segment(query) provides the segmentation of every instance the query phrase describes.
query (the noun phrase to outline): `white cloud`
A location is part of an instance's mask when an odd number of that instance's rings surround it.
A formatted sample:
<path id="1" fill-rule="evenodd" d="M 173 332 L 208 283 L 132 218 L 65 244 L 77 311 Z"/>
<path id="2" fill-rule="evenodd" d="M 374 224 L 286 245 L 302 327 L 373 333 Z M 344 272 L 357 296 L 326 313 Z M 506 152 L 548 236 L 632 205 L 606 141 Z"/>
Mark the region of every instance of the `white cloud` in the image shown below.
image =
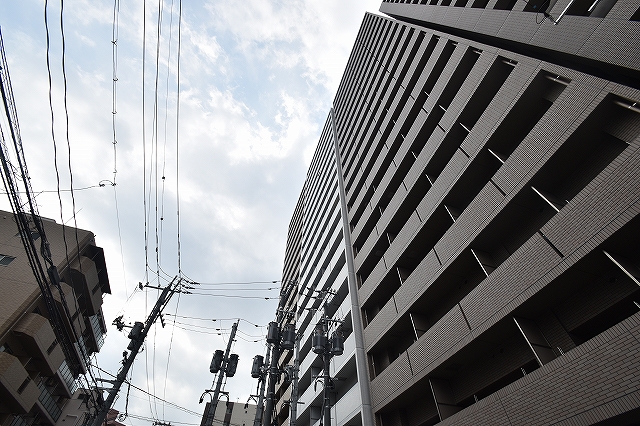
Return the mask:
<path id="1" fill-rule="evenodd" d="M 180 135 L 180 228 L 182 272 L 202 282 L 274 280 L 280 279 L 287 227 L 349 53 L 369 0 L 341 2 L 247 0 L 242 2 L 210 2 L 205 9 L 199 2 L 183 2 Z M 113 295 L 105 297 L 104 310 L 108 325 L 122 309 L 128 319 L 142 321 L 155 300 L 155 290 L 137 294 L 124 304 L 138 282 L 145 280 L 145 262 L 151 263 L 150 280 L 155 269 L 156 188 L 159 214 L 164 213 L 159 232 L 161 264 L 170 276 L 177 273 L 177 239 L 175 150 L 177 8 L 175 0 L 171 61 L 168 50 L 171 0 L 165 0 L 158 91 L 157 139 L 151 137 L 154 131 L 156 4 L 147 3 L 145 146 L 142 139 L 142 2 L 121 2 L 118 69 L 117 139 L 119 230 L 112 186 L 76 192 L 79 225 L 96 233 L 97 243 L 105 248 Z M 69 89 L 70 136 L 75 185 L 94 185 L 102 179 L 111 179 L 113 167 L 111 71 L 113 1 L 73 0 L 65 3 Z M 34 190 L 55 189 L 41 1 L 0 2 L 0 18 Z M 176 328 L 167 378 L 167 399 L 201 413 L 198 397 L 212 382 L 207 370 L 212 350 L 224 347 L 223 336 L 198 334 Z M 276 301 L 224 299 L 182 294 L 178 314 L 197 317 L 243 317 L 261 325 L 273 318 Z M 171 328 L 158 328 L 135 364 L 133 384 L 147 390 L 146 366 L 155 380 L 157 393 L 162 393 Z M 52 26 L 54 96 L 62 188 L 69 186 L 62 102 L 59 35 Z M 256 387 L 248 372 L 252 356 L 264 350 L 263 345 L 238 340 L 235 350 L 241 357 L 238 375 L 227 384 L 233 400 L 244 400 Z M 111 327 L 99 359 L 101 367 L 116 372 L 127 338 Z M 133 389 L 129 411 L 145 416 L 155 415 L 155 404 Z M 60 220 L 57 195 L 46 193 L 38 196 L 42 214 Z M 167 408 L 166 419 L 198 424 L 199 418 Z M 71 201 L 67 192 L 63 197 L 65 221 L 71 216 Z M 147 203 L 147 253 L 145 257 L 144 198 Z M 241 331 L 261 334 L 258 330 L 244 324 Z M 122 393 L 116 407 L 123 411 L 125 398 Z M 166 310 L 175 313 L 177 297 Z M 170 78 L 168 97 L 166 87 L 167 72 Z M 147 424 L 129 419 L 130 425 Z M 155 171 L 166 179 L 156 181 Z M 152 362 L 155 344 L 155 375 Z"/>

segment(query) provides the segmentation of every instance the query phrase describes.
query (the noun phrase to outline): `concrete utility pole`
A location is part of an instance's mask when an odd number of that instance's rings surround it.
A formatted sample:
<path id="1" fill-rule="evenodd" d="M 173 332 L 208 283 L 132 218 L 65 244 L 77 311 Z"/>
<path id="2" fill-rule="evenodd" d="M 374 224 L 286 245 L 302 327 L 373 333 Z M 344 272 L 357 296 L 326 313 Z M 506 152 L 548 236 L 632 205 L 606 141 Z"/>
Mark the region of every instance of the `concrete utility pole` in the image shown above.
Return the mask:
<path id="1" fill-rule="evenodd" d="M 229 355 L 231 348 L 232 344 L 234 340 L 238 325 L 239 321 L 233 324 L 230 337 L 227 346 L 224 356 L 222 364 L 218 373 L 218 377 L 215 390 L 214 391 L 211 404 L 209 405 L 209 409 L 206 415 L 204 426 L 212 426 L 223 380 L 229 364 Z M 231 375 L 232 375 L 236 372 L 234 371 Z"/>
<path id="2" fill-rule="evenodd" d="M 331 415 L 330 392 L 333 388 L 333 384 L 330 377 L 330 361 L 332 356 L 333 356 L 330 350 L 325 350 L 323 354 L 323 410 L 324 426 L 330 426 L 331 420 Z M 324 313 L 322 323 L 322 327 L 324 335 L 328 335 L 328 327 L 327 306 L 325 301 L 324 308 Z"/>
<path id="3" fill-rule="evenodd" d="M 265 410 L 263 417 L 263 426 L 271 426 L 273 415 L 275 400 L 275 387 L 280 374 L 278 366 L 278 362 L 281 354 L 280 347 L 280 339 L 278 338 L 272 345 L 272 349 L 271 358 L 268 370 L 268 381 L 267 400 Z M 278 318 L 278 324 L 282 319 L 282 309 Z"/>
<path id="4" fill-rule="evenodd" d="M 271 426 L 273 419 L 273 414 L 275 403 L 275 387 L 280 375 L 280 371 L 278 367 L 278 363 L 283 350 L 281 347 L 281 341 L 282 335 L 280 331 L 280 325 L 284 322 L 286 317 L 289 312 L 285 310 L 285 306 L 288 299 L 294 286 L 293 282 L 289 282 L 286 288 L 281 292 L 276 321 L 269 324 L 269 329 L 266 342 L 272 344 L 271 359 L 269 364 L 268 375 L 269 382 L 268 383 L 267 400 L 263 418 L 263 426 Z M 289 349 L 293 349 L 292 345 Z"/>
<path id="5" fill-rule="evenodd" d="M 290 400 L 290 407 L 289 426 L 296 426 L 297 420 L 298 391 L 299 371 L 299 363 L 300 341 L 302 337 L 299 333 L 296 333 L 296 337 L 294 357 L 294 363 L 292 383 L 291 382 L 292 390 Z"/>
<path id="6" fill-rule="evenodd" d="M 342 355 L 344 350 L 344 339 L 341 331 L 342 321 L 331 319 L 328 314 L 328 305 L 325 298 L 324 305 L 324 311 L 322 317 L 316 326 L 312 340 L 312 351 L 317 354 L 322 356 L 323 362 L 323 409 L 321 415 L 320 426 L 330 426 L 331 422 L 331 412 L 330 393 L 334 388 L 333 380 L 330 376 L 330 361 L 332 357 Z M 331 323 L 338 324 L 337 328 L 333 333 L 329 339 L 328 337 Z"/>
<path id="7" fill-rule="evenodd" d="M 258 394 L 257 407 L 256 414 L 254 420 L 254 426 L 261 426 L 263 418 L 264 404 L 264 396 L 265 390 L 266 378 L 263 374 L 260 379 L 260 386 Z M 268 347 L 266 356 L 265 360 L 266 364 L 269 364 L 270 360 L 271 351 L 271 347 Z"/>
<path id="8" fill-rule="evenodd" d="M 173 294 L 180 291 L 177 289 L 183 279 L 178 279 L 177 284 L 173 285 L 177 277 L 174 277 L 170 284 L 163 288 L 161 293 L 156 303 L 144 324 L 140 322 L 135 322 L 128 336 L 131 340 L 128 348 L 130 351 L 129 356 L 125 351 L 123 365 L 113 382 L 113 387 L 109 392 L 108 396 L 103 405 L 99 408 L 93 421 L 92 426 L 100 426 L 104 423 L 108 412 L 114 402 L 122 384 L 126 379 L 128 373 L 151 327 L 155 322 L 170 299 Z M 120 321 L 121 316 L 114 322 L 121 330 L 125 325 Z"/>

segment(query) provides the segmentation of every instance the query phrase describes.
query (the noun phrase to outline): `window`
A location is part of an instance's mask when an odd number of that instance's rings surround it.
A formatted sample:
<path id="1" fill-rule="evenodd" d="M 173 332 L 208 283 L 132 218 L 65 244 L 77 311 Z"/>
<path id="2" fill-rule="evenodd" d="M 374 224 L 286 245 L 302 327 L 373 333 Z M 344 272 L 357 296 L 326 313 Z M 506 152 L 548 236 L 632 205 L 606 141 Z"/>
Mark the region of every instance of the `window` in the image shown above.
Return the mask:
<path id="1" fill-rule="evenodd" d="M 9 265 L 15 258 L 16 257 L 5 255 L 0 254 L 0 265 L 5 266 Z"/>
<path id="2" fill-rule="evenodd" d="M 47 351 L 46 351 L 49 356 L 53 351 L 57 345 L 58 344 L 57 339 L 54 339 L 54 340 L 50 346 L 48 347 Z"/>
<path id="3" fill-rule="evenodd" d="M 18 394 L 22 394 L 22 393 L 27 386 L 31 380 L 32 379 L 28 376 L 27 376 L 20 386 L 17 391 Z"/>
<path id="4" fill-rule="evenodd" d="M 37 230 L 30 230 L 30 232 L 31 238 L 35 241 L 41 236 Z M 20 232 L 19 232 L 15 234 L 15 236 L 19 236 L 20 234 Z"/>

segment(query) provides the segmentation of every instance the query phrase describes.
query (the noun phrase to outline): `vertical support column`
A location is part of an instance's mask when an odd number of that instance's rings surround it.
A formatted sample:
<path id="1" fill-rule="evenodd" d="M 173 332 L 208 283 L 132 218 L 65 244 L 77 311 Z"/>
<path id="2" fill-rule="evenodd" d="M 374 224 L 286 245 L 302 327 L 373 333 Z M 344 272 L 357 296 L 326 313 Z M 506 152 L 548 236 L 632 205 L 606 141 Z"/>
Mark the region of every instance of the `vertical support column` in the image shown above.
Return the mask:
<path id="1" fill-rule="evenodd" d="M 349 224 L 345 189 L 339 148 L 338 137 L 335 125 L 335 113 L 332 107 L 330 113 L 334 144 L 339 192 L 340 197 L 346 260 L 348 271 L 348 281 L 349 295 L 351 299 L 351 311 L 355 344 L 355 354 L 358 383 L 360 390 L 362 406 L 361 409 L 362 426 L 374 426 L 374 419 L 371 401 L 369 381 L 369 377 L 367 373 L 367 364 L 366 353 L 364 345 L 364 335 L 360 307 L 358 299 L 358 290 L 355 272 L 353 249 L 351 238 L 351 232 Z"/>
<path id="2" fill-rule="evenodd" d="M 513 317 L 514 321 L 528 344 L 540 366 L 542 366 L 556 358 L 555 353 L 535 322 L 531 320 L 523 318 L 519 318 Z"/>
<path id="3" fill-rule="evenodd" d="M 449 382 L 445 380 L 433 378 L 429 378 L 429 382 L 433 395 L 440 420 L 442 421 L 461 410 L 461 408 L 455 405 L 455 401 L 453 395 Z"/>

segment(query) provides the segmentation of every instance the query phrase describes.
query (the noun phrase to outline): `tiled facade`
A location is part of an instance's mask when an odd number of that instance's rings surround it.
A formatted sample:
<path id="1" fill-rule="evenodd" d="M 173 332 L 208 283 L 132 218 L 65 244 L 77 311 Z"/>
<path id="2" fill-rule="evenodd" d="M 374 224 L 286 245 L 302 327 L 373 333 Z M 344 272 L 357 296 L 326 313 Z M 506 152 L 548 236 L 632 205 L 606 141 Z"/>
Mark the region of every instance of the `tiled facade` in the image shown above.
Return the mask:
<path id="1" fill-rule="evenodd" d="M 424 426 L 434 424 L 634 424 L 640 420 L 639 334 L 640 300 L 640 1 L 612 1 L 413 0 L 383 2 L 379 10 L 393 18 L 366 14 L 314 157 L 292 222 L 305 230 L 288 241 L 286 265 L 299 264 L 299 293 L 335 287 L 343 315 L 351 325 L 353 365 L 335 390 L 331 425 Z M 309 350 L 310 301 L 299 295 L 289 303 L 297 308 L 299 329 L 303 330 L 301 358 L 301 402 L 297 420 L 298 426 L 316 425 L 320 401 L 308 388 L 318 362 Z M 285 410 L 279 420 L 288 422 Z"/>
<path id="2" fill-rule="evenodd" d="M 72 331 L 72 323 L 78 338 L 72 342 L 75 359 L 67 359 L 49 321 L 49 314 L 30 266 L 12 213 L 0 211 L 0 254 L 2 258 L 0 269 L 0 425 L 7 426 L 55 425 L 65 419 L 64 426 L 82 425 L 82 416 L 72 416 L 75 422 L 71 424 L 62 414 L 80 384 L 76 378 L 88 369 L 83 360 L 82 352 L 88 355 L 99 351 L 102 345 L 106 329 L 101 307 L 103 294 L 111 292 L 102 248 L 96 246 L 92 232 L 81 230 L 73 228 L 65 227 L 63 236 L 63 227 L 48 219 L 42 220 L 51 251 L 53 261 L 62 280 L 61 287 L 69 314 L 62 317 L 69 336 L 76 337 Z M 58 289 L 52 288 L 57 310 L 65 311 Z M 40 236 L 33 230 L 36 246 L 40 244 Z M 69 256 L 65 253 L 65 235 Z"/>

